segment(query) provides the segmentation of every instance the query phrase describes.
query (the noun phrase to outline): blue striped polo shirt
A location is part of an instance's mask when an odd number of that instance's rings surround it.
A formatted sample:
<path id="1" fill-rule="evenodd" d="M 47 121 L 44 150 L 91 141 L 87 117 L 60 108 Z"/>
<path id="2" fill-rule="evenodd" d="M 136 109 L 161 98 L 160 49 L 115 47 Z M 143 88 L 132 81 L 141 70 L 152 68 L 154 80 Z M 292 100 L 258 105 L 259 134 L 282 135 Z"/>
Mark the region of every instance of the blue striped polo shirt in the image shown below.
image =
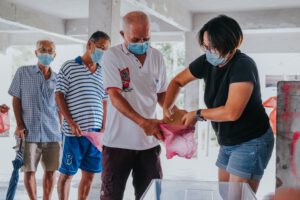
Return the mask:
<path id="1" fill-rule="evenodd" d="M 102 125 L 103 111 L 103 105 L 102 100 L 107 97 L 103 87 L 102 68 L 99 64 L 95 73 L 91 73 L 82 61 L 80 56 L 75 59 L 65 62 L 61 68 L 58 74 L 57 79 L 56 91 L 60 91 L 64 94 L 65 100 L 72 118 L 80 127 L 82 131 L 87 131 L 90 129 L 101 129 Z M 62 132 L 67 136 L 73 136 L 71 133 L 70 128 L 66 120 L 63 120 L 62 128 Z"/>

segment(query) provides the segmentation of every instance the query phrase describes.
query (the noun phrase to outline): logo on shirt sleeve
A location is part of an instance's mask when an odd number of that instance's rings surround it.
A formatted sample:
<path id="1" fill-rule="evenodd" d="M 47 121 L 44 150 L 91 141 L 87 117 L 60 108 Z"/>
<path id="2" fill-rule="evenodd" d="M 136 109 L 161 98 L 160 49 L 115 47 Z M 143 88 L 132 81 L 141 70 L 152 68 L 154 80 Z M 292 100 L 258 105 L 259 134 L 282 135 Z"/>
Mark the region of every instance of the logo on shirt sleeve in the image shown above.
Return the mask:
<path id="1" fill-rule="evenodd" d="M 130 75 L 129 68 L 127 67 L 123 69 L 119 69 L 122 82 L 122 88 L 124 92 L 129 92 L 133 90 L 134 89 L 130 88 Z"/>

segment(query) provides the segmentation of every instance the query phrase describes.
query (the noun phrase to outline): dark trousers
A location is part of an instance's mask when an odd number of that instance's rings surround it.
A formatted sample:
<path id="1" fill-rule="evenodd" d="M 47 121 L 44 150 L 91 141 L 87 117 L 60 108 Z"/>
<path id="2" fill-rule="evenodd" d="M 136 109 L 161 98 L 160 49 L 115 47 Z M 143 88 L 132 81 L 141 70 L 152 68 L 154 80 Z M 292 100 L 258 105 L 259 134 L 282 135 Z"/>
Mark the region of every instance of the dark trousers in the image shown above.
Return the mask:
<path id="1" fill-rule="evenodd" d="M 132 150 L 116 148 L 106 147 L 104 145 L 102 155 L 102 182 L 100 200 L 122 200 L 127 180 L 129 175 L 132 169 L 133 185 L 135 190 L 135 194 L 136 200 L 139 200 L 149 185 L 152 179 L 162 179 L 162 171 L 160 161 L 160 154 L 161 150 L 160 146 L 145 150 Z"/>

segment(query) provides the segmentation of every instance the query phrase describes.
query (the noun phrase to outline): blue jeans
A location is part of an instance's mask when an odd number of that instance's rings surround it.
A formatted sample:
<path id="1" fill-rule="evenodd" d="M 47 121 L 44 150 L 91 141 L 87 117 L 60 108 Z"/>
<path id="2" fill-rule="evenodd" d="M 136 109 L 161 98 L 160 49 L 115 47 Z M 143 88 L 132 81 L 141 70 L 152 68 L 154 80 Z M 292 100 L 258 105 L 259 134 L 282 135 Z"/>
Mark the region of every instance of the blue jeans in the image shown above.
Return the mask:
<path id="1" fill-rule="evenodd" d="M 271 127 L 265 134 L 258 138 L 253 139 L 249 141 L 236 145 L 231 146 L 227 146 L 221 145 L 220 148 L 218 157 L 216 162 L 216 166 L 225 170 L 229 173 L 242 178 L 260 180 L 262 177 L 272 154 L 273 149 L 274 145 L 274 138 L 272 130 L 271 131 Z"/>

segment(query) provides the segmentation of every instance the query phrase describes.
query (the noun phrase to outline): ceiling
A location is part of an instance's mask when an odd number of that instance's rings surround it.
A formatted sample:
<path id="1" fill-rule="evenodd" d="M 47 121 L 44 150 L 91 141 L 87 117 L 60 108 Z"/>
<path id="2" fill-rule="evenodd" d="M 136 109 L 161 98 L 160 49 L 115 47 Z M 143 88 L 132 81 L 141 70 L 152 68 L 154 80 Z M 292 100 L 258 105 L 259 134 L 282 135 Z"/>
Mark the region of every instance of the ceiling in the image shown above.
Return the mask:
<path id="1" fill-rule="evenodd" d="M 88 16 L 89 4 L 89 0 L 5 0 L 5 1 L 17 4 L 25 8 L 28 8 L 51 15 L 59 17 L 59 18 L 68 19 L 87 18 Z"/>
<path id="2" fill-rule="evenodd" d="M 291 8 L 300 8 L 300 0 L 184 0 L 184 4 L 181 5 L 186 8 L 191 12 L 194 13 L 223 12 L 227 12 L 232 11 L 234 12 L 239 11 L 264 10 L 282 9 Z M 183 1 L 177 0 L 179 4 Z"/>
<path id="3" fill-rule="evenodd" d="M 173 0 L 188 10 L 193 13 L 221 12 L 236 11 L 265 10 L 279 9 L 292 8 L 300 8 L 300 0 L 184 0 L 184 4 L 182 0 Z M 28 8 L 52 15 L 65 19 L 88 18 L 89 0 L 25 0 L 4 0 L 8 2 L 14 3 L 23 7 Z M 125 0 L 121 0 L 122 4 Z"/>
<path id="4" fill-rule="evenodd" d="M 168 2 L 173 2 L 170 4 L 176 4 L 191 13 L 211 13 L 213 14 L 223 12 L 234 12 L 266 10 L 285 9 L 292 8 L 296 8 L 300 9 L 300 0 L 153 0 L 153 2 L 160 2 L 165 5 L 164 9 L 168 10 Z M 87 19 L 89 15 L 89 0 L 0 0 L 0 1 L 12 3 L 25 10 L 28 9 L 32 12 L 43 13 L 62 19 Z M 150 15 L 152 24 L 151 25 L 153 32 L 180 32 L 180 30 L 166 20 L 164 20 L 156 16 Z M 9 23 L 0 20 L 0 34 L 16 33 L 27 33 L 28 31 L 35 32 L 32 30 L 28 30 L 19 26 L 15 26 L 13 23 Z M 131 10 L 135 10 L 139 9 L 131 0 L 121 0 L 121 16 Z M 283 22 L 287 23 L 289 26 L 294 27 L 294 24 L 299 25 L 292 20 L 298 17 L 298 14 L 289 14 L 289 11 L 284 13 L 290 16 L 283 16 Z M 152 2 L 152 0 L 136 0 L 141 2 L 145 1 Z M 264 18 L 263 14 L 260 18 Z M 196 20 L 194 16 L 192 20 Z"/>

